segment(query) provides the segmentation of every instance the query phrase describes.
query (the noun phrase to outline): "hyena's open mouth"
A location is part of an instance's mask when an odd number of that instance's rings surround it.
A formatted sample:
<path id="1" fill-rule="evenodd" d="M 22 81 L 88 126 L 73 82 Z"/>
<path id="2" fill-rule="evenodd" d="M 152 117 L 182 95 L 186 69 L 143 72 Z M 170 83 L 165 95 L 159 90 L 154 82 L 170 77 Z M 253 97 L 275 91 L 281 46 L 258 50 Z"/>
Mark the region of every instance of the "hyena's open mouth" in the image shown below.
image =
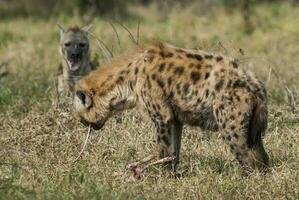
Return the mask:
<path id="1" fill-rule="evenodd" d="M 69 68 L 70 71 L 74 71 L 78 70 L 81 64 L 81 59 L 78 55 L 78 57 L 72 57 L 67 59 L 68 64 Z"/>

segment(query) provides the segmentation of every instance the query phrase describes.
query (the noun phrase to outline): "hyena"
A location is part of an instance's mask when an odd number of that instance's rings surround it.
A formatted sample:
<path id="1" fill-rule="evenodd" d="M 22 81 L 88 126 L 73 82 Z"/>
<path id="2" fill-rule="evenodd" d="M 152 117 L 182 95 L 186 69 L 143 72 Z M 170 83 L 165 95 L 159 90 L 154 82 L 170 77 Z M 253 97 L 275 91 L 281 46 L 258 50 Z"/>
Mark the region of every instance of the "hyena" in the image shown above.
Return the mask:
<path id="1" fill-rule="evenodd" d="M 183 124 L 198 126 L 205 130 L 219 131 L 238 162 L 247 170 L 257 168 L 263 170 L 268 166 L 269 158 L 264 148 L 262 139 L 267 127 L 267 97 L 264 85 L 251 73 L 244 70 L 233 59 L 199 50 L 185 49 L 176 47 L 169 44 L 157 44 L 140 48 L 132 53 L 115 59 L 110 63 L 79 81 L 76 87 L 76 93 L 74 99 L 74 107 L 78 117 L 84 125 L 90 125 L 95 129 L 100 129 L 109 117 L 118 112 L 138 106 L 144 108 L 156 126 L 158 153 L 161 158 L 169 156 L 176 157 L 170 164 L 174 170 L 179 162 Z"/>
<path id="2" fill-rule="evenodd" d="M 59 66 L 58 70 L 58 74 L 57 87 L 58 97 L 65 96 L 72 96 L 74 92 L 74 86 L 81 78 L 85 76 L 95 68 L 99 64 L 96 59 L 92 62 L 90 61 L 90 57 L 89 42 L 88 33 L 91 27 L 91 25 L 80 28 L 76 26 L 65 29 L 60 25 L 58 25 L 60 30 L 60 45 L 59 50 L 62 57 L 62 61 Z"/>

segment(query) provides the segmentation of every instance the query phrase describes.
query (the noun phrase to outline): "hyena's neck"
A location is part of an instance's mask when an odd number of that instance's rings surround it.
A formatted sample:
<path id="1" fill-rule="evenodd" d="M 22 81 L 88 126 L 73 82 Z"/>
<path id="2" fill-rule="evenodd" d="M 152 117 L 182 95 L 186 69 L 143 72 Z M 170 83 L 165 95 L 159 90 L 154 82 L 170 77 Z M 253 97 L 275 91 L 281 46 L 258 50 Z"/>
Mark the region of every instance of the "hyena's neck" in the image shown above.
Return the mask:
<path id="1" fill-rule="evenodd" d="M 117 94 L 117 100 L 125 102 L 125 109 L 129 109 L 134 107 L 138 104 L 139 96 L 141 90 L 142 84 L 138 78 L 138 74 L 142 73 L 143 66 L 143 59 L 139 59 L 133 60 L 129 59 L 124 61 L 120 60 L 115 63 L 111 62 L 111 69 L 110 66 L 106 66 L 107 70 L 105 73 L 107 77 L 106 79 L 105 86 L 103 86 L 108 88 L 107 89 L 115 87 L 113 94 Z M 101 70 L 94 74 L 96 76 L 100 75 L 101 76 L 103 72 Z"/>

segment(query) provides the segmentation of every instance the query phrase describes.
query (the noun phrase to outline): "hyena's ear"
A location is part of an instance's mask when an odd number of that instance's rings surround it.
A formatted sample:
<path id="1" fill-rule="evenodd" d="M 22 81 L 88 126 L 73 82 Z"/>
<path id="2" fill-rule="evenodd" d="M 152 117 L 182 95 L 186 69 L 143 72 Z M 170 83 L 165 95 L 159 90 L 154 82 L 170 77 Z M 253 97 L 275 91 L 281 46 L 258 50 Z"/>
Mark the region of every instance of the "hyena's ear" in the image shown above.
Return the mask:
<path id="1" fill-rule="evenodd" d="M 83 27 L 82 30 L 88 35 L 89 32 L 93 25 L 91 24 L 88 25 Z"/>
<path id="2" fill-rule="evenodd" d="M 65 32 L 65 30 L 63 26 L 59 24 L 57 24 L 58 27 L 60 31 L 60 37 L 62 37 Z"/>

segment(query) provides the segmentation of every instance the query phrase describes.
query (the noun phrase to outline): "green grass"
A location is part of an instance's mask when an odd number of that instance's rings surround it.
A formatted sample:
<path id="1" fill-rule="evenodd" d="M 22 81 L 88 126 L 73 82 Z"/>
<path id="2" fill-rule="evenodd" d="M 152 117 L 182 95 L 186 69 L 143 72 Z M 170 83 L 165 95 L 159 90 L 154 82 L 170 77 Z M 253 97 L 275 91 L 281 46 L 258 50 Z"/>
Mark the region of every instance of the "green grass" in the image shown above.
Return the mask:
<path id="1" fill-rule="evenodd" d="M 67 108 L 58 110 L 52 107 L 56 71 L 60 58 L 58 51 L 59 33 L 55 23 L 60 22 L 66 25 L 84 24 L 78 17 L 70 18 L 66 16 L 58 16 L 47 21 L 34 19 L 7 19 L 0 21 L 0 62 L 8 62 L 9 75 L 0 78 L 0 199 L 299 199 L 299 136 L 299 121 L 298 114 L 291 112 L 285 94 L 284 83 L 291 90 L 298 103 L 299 68 L 298 61 L 299 43 L 298 39 L 299 29 L 298 25 L 299 7 L 285 3 L 281 4 L 260 5 L 254 9 L 253 22 L 256 31 L 249 35 L 245 33 L 242 17 L 239 11 L 227 12 L 221 7 L 214 8 L 209 12 L 198 5 L 194 5 L 183 10 L 179 8 L 169 9 L 169 13 L 163 14 L 153 8 L 132 7 L 135 17 L 123 22 L 135 35 L 140 18 L 140 38 L 142 42 L 158 39 L 189 48 L 202 48 L 208 51 L 219 52 L 239 59 L 243 66 L 257 74 L 266 84 L 269 98 L 269 126 L 265 141 L 265 146 L 271 157 L 270 171 L 265 175 L 255 172 L 248 178 L 241 178 L 238 164 L 222 142 L 219 133 L 207 133 L 195 128 L 186 127 L 184 132 L 180 164 L 178 170 L 182 177 L 174 178 L 169 171 L 162 166 L 153 167 L 146 171 L 144 180 L 135 182 L 127 182 L 125 176 L 131 174 L 125 169 L 127 164 L 142 158 L 155 151 L 155 134 L 153 124 L 146 119 L 142 120 L 137 111 L 125 112 L 121 123 L 112 118 L 103 129 L 92 134 L 86 150 L 76 163 L 72 163 L 81 149 L 87 130 L 77 122 Z M 134 48 L 134 44 L 129 38 L 128 33 L 115 23 L 121 42 L 120 48 L 116 36 L 108 21 L 98 18 L 94 20 L 93 33 L 110 47 L 116 55 Z M 102 54 L 95 40 L 91 38 L 92 51 Z M 102 55 L 100 62 L 106 62 Z M 244 55 L 240 54 L 240 49 L 244 51 Z M 273 74 L 274 70 L 278 77 Z"/>

